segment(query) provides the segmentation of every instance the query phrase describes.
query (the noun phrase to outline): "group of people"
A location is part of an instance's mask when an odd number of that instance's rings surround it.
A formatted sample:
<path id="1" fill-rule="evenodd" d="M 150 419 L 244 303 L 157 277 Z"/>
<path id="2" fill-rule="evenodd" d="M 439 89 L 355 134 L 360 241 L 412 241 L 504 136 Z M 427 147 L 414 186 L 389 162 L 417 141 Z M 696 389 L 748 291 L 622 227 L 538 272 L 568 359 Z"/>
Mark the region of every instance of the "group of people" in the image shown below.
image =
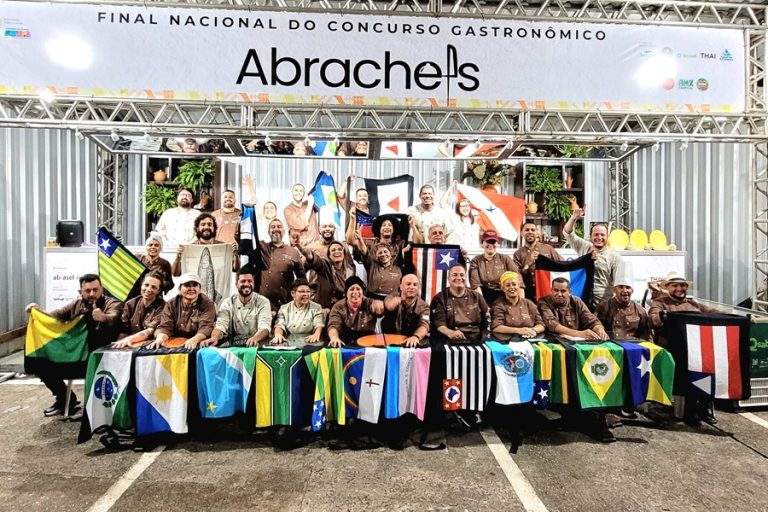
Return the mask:
<path id="1" fill-rule="evenodd" d="M 425 302 L 419 277 L 407 266 L 409 245 L 426 239 L 433 245 L 445 244 L 458 229 L 468 238 L 472 231 L 456 227 L 444 209 L 438 210 L 431 185 L 420 188 L 420 202 L 405 216 L 378 216 L 373 228 L 375 238 L 363 238 L 353 220 L 343 241 L 336 238 L 336 226 L 308 212 L 303 185 L 293 186 L 292 203 L 284 209 L 286 223 L 297 235 L 295 243 L 284 243 L 285 223 L 273 215 L 265 226 L 269 240 L 258 243 L 256 260 L 242 266 L 235 250 L 232 263 L 237 292 L 216 304 L 201 291 L 201 280 L 195 273 L 182 273 L 177 259 L 173 264 L 159 257 L 164 243 L 177 243 L 179 257 L 188 243 L 237 243 L 241 211 L 235 207 L 235 193 L 229 189 L 222 194 L 222 208 L 208 215 L 191 209 L 192 194 L 180 189 L 177 208 L 162 215 L 157 232 L 148 238 L 141 260 L 150 271 L 143 277 L 140 295 L 123 304 L 105 295 L 98 275 L 88 274 L 80 277 L 80 298 L 49 314 L 65 322 L 82 313 L 87 316 L 91 346 L 160 348 L 173 338 L 183 347 L 282 345 L 300 347 L 308 343 L 326 343 L 331 347 L 355 345 L 361 337 L 377 333 L 399 335 L 406 348 L 441 343 L 456 344 L 479 343 L 486 339 L 534 339 L 546 335 L 576 339 L 655 339 L 664 346 L 664 325 L 667 311 L 710 311 L 687 296 L 688 280 L 672 272 L 656 295 L 649 312 L 632 301 L 632 280 L 619 272 L 622 257 L 606 245 L 608 230 L 604 224 L 593 225 L 587 241 L 574 234 L 574 225 L 584 214 L 577 209 L 564 227 L 565 238 L 579 255 L 591 254 L 595 261 L 593 299 L 588 304 L 572 294 L 569 281 L 559 276 L 551 282 L 551 293 L 536 302 L 534 273 L 538 256 L 561 259 L 553 247 L 541 242 L 536 225 L 527 221 L 522 227 L 522 243 L 513 256 L 498 253 L 499 237 L 491 230 L 477 235 L 483 251 L 467 263 L 465 255 L 448 268 L 447 287 Z M 46 415 L 62 414 L 66 397 L 63 379 L 53 371 L 40 377 L 56 397 L 53 405 L 45 410 Z M 690 421 L 714 421 L 707 403 L 698 403 L 686 412 Z M 368 210 L 367 192 L 360 188 L 352 208 Z M 172 276 L 177 276 L 178 294 L 166 301 L 162 296 L 173 288 Z M 366 266 L 363 274 L 354 263 L 356 257 Z M 72 399 L 70 409 L 77 409 L 77 399 Z"/>

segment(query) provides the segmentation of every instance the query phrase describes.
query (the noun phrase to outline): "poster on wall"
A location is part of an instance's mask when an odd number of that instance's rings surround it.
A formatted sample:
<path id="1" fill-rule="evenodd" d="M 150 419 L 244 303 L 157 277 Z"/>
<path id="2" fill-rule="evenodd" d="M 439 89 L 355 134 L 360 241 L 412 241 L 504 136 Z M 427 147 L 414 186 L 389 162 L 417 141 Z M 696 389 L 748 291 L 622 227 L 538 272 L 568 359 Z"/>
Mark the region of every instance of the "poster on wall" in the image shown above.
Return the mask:
<path id="1" fill-rule="evenodd" d="M 98 267 L 96 247 L 84 249 L 46 249 L 45 257 L 44 290 L 44 310 L 51 311 L 64 306 L 79 297 L 79 277 L 87 273 L 98 274 Z"/>
<path id="2" fill-rule="evenodd" d="M 409 16 L 390 16 L 213 9 L 22 2 L 2 2 L 0 24 L 0 94 L 48 94 L 73 96 L 278 104 L 423 107 L 660 112 L 744 112 L 746 63 L 743 30 L 716 28 Z M 196 72 L 214 66 L 216 73 Z M 184 41 L 183 49 L 175 53 L 179 41 Z"/>

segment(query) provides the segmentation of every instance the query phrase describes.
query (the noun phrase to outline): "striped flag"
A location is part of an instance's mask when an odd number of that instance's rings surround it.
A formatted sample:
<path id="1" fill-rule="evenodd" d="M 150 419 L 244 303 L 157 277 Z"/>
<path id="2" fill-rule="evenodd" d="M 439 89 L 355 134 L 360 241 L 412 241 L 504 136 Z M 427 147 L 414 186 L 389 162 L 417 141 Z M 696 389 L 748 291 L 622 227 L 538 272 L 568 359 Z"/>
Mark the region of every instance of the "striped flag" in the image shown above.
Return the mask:
<path id="1" fill-rule="evenodd" d="M 302 363 L 302 350 L 297 348 L 290 350 L 277 350 L 265 348 L 260 348 L 256 354 L 255 375 L 255 381 L 256 427 L 267 427 L 275 425 L 299 425 L 303 420 L 303 412 L 301 400 L 301 377 L 304 367 Z"/>
<path id="2" fill-rule="evenodd" d="M 591 300 L 594 270 L 594 261 L 590 253 L 577 259 L 559 262 L 540 255 L 536 261 L 535 280 L 536 300 L 551 294 L 551 283 L 554 278 L 562 277 L 570 281 L 571 294 L 578 297 L 588 304 Z"/>
<path id="3" fill-rule="evenodd" d="M 396 418 L 408 412 L 415 414 L 420 420 L 424 419 L 426 400 L 427 385 L 431 355 L 431 348 L 425 348 L 417 349 L 393 346 L 388 346 L 387 351 L 387 359 L 384 400 L 385 418 Z"/>
<path id="4" fill-rule="evenodd" d="M 497 232 L 498 236 L 514 242 L 518 238 L 524 218 L 525 210 L 525 201 L 521 198 L 513 196 L 499 194 L 493 190 L 482 190 L 469 186 L 457 184 L 458 201 L 465 199 L 469 200 L 473 211 L 478 215 L 477 221 L 483 231 L 492 230 Z"/>
<path id="5" fill-rule="evenodd" d="M 461 254 L 459 245 L 412 244 L 412 261 L 414 270 L 421 282 L 421 297 L 428 305 L 435 295 L 447 288 L 448 278 L 448 270 L 455 264 L 460 262 Z"/>
<path id="6" fill-rule="evenodd" d="M 372 229 L 374 217 L 370 215 L 360 211 L 356 211 L 356 223 L 359 230 L 362 238 L 373 238 L 375 237 Z"/>
<path id="7" fill-rule="evenodd" d="M 472 346 L 457 346 L 445 345 L 446 368 L 443 383 L 444 395 L 443 399 L 444 409 L 449 410 L 461 409 L 479 411 L 483 411 L 489 397 L 493 367 L 491 351 L 486 345 Z M 452 404 L 448 408 L 446 404 Z"/>
<path id="8" fill-rule="evenodd" d="M 98 266 L 99 276 L 104 289 L 117 299 L 123 302 L 138 294 L 138 285 L 147 268 L 129 251 L 116 239 L 108 229 L 101 227 L 98 232 Z"/>

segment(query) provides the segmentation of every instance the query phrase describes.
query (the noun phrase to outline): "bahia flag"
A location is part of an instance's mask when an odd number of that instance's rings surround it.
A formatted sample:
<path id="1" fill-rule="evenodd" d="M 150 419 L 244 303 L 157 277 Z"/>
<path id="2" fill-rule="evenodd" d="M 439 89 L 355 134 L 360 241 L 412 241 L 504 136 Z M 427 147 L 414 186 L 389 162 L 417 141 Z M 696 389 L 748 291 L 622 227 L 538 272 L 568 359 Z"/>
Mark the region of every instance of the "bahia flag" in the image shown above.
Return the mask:
<path id="1" fill-rule="evenodd" d="M 415 273 L 421 281 L 421 297 L 428 305 L 435 295 L 447 288 L 448 272 L 449 268 L 459 262 L 461 257 L 461 248 L 457 245 L 411 244 L 412 265 Z"/>
<path id="2" fill-rule="evenodd" d="M 133 351 L 117 350 L 98 350 L 90 355 L 85 382 L 85 413 L 92 433 L 102 427 L 112 427 L 125 430 L 133 426 L 126 392 L 129 386 L 131 366 Z"/>
<path id="3" fill-rule="evenodd" d="M 629 379 L 630 389 L 634 406 L 647 401 L 653 401 L 665 405 L 671 405 L 672 389 L 673 385 L 675 364 L 671 354 L 659 346 L 649 342 L 634 343 L 630 342 L 621 342 L 620 345 L 624 348 L 625 358 L 625 365 Z"/>
<path id="4" fill-rule="evenodd" d="M 188 429 L 187 422 L 188 386 L 188 353 L 178 353 L 176 354 L 150 355 L 137 356 L 135 362 L 136 408 L 137 435 L 145 435 L 162 432 L 186 433 Z"/>
<path id="5" fill-rule="evenodd" d="M 360 211 L 356 211 L 356 223 L 362 237 L 368 239 L 375 238 L 372 228 L 374 219 L 374 217 L 370 215 Z"/>
<path id="6" fill-rule="evenodd" d="M 665 321 L 665 328 L 668 347 L 676 362 L 675 393 L 719 399 L 742 400 L 749 398 L 751 394 L 749 371 L 750 358 L 749 321 L 746 317 L 734 315 L 704 313 L 675 313 L 669 312 Z"/>
<path id="7" fill-rule="evenodd" d="M 303 406 L 301 399 L 302 349 L 280 350 L 260 348 L 256 355 L 256 364 L 255 375 L 256 427 L 268 427 L 278 425 L 300 425 L 303 421 Z"/>
<path id="8" fill-rule="evenodd" d="M 477 221 L 483 231 L 491 230 L 496 231 L 499 236 L 511 241 L 517 240 L 523 223 L 525 211 L 525 203 L 523 199 L 513 196 L 499 194 L 493 190 L 482 190 L 459 184 L 457 186 L 458 200 L 466 199 L 470 201 L 472 210 L 478 214 Z"/>
<path id="9" fill-rule="evenodd" d="M 209 347 L 198 350 L 196 358 L 196 367 L 198 399 L 198 405 L 203 418 L 220 418 L 232 416 L 237 412 L 246 412 L 249 394 L 254 372 L 256 352 L 256 348 L 236 347 L 225 349 Z"/>
<path id="10" fill-rule="evenodd" d="M 445 371 L 443 375 L 443 402 L 445 410 L 455 410 L 459 409 L 479 411 L 483 411 L 489 397 L 491 385 L 492 371 L 492 358 L 491 351 L 486 345 L 472 346 L 455 346 L 445 345 Z"/>
<path id="11" fill-rule="evenodd" d="M 399 417 L 407 413 L 412 413 L 422 420 L 424 419 L 431 349 L 426 347 L 417 349 L 392 346 L 386 347 L 387 359 L 384 395 L 384 404 L 385 418 L 390 419 Z"/>
<path id="12" fill-rule="evenodd" d="M 540 255 L 536 261 L 535 280 L 536 300 L 551 294 L 551 283 L 553 279 L 561 277 L 569 279 L 572 295 L 579 297 L 586 303 L 590 302 L 592 293 L 594 269 L 594 261 L 590 253 L 577 259 L 559 262 Z"/>
<path id="13" fill-rule="evenodd" d="M 580 407 L 584 409 L 611 407 L 620 407 L 624 405 L 623 381 L 623 374 L 624 348 L 610 341 L 598 344 L 576 343 L 568 343 L 569 360 L 573 361 L 572 369 L 575 373 L 575 379 Z"/>
<path id="14" fill-rule="evenodd" d="M 502 405 L 508 405 L 532 402 L 534 389 L 534 350 L 528 341 L 514 342 L 503 344 L 496 341 L 487 341 L 486 345 L 491 351 L 493 358 L 496 377 L 496 390 L 495 403 Z"/>
<path id="15" fill-rule="evenodd" d="M 317 176 L 314 185 L 308 194 L 313 200 L 315 210 L 319 211 L 324 208 L 328 211 L 332 212 L 333 219 L 336 226 L 341 227 L 341 213 L 338 202 L 337 197 L 334 179 L 330 174 L 324 171 L 320 171 Z"/>
<path id="16" fill-rule="evenodd" d="M 371 215 L 375 216 L 394 213 L 402 213 L 406 212 L 407 208 L 413 204 L 414 177 L 409 175 L 404 175 L 393 178 L 383 180 L 375 179 L 365 179 L 366 188 L 369 195 L 369 210 Z"/>
<path id="17" fill-rule="evenodd" d="M 141 279 L 147 268 L 128 250 L 116 239 L 108 229 L 101 227 L 98 232 L 98 270 L 100 279 L 104 289 L 117 299 L 124 302 L 138 294 Z"/>

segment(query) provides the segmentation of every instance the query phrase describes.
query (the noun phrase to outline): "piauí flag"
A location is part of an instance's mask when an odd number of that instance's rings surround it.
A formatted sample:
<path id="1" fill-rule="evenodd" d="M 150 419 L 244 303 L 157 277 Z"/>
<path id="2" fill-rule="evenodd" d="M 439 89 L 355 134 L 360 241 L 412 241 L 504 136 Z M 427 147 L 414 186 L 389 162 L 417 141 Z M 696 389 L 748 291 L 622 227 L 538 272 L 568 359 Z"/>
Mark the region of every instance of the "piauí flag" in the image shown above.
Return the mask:
<path id="1" fill-rule="evenodd" d="M 570 281 L 571 294 L 578 297 L 588 304 L 591 300 L 594 270 L 594 261 L 590 253 L 577 259 L 566 261 L 558 262 L 544 256 L 539 256 L 536 262 L 535 278 L 536 300 L 551 294 L 551 283 L 554 278 L 562 277 Z"/>
<path id="2" fill-rule="evenodd" d="M 384 398 L 384 404 L 385 418 L 396 418 L 410 412 L 416 415 L 419 419 L 423 421 L 426 402 L 426 398 L 431 348 L 422 348 L 418 349 L 390 346 L 387 349 L 387 361 Z"/>
<path id="3" fill-rule="evenodd" d="M 382 180 L 365 178 L 365 185 L 369 195 L 369 210 L 371 215 L 375 216 L 394 213 L 404 213 L 413 203 L 414 177 L 409 175 L 404 175 L 393 178 Z"/>
<path id="4" fill-rule="evenodd" d="M 140 261 L 117 240 L 107 228 L 103 227 L 98 230 L 98 269 L 101 282 L 105 290 L 117 299 L 123 302 L 138 294 L 140 280 L 147 269 Z"/>
<path id="5" fill-rule="evenodd" d="M 534 351 L 529 341 L 515 342 L 504 344 L 494 341 L 489 341 L 485 343 L 492 352 L 496 377 L 496 390 L 495 403 L 502 405 L 511 405 L 531 402 L 533 398 L 534 384 Z"/>
<path id="6" fill-rule="evenodd" d="M 486 345 L 472 346 L 455 346 L 445 345 L 446 366 L 445 381 L 454 382 L 446 388 L 444 383 L 444 404 L 457 397 L 451 387 L 458 384 L 458 391 L 459 409 L 483 411 L 490 395 L 493 361 L 491 351 Z"/>
<path id="7" fill-rule="evenodd" d="M 666 348 L 675 360 L 675 374 L 674 393 L 680 395 L 691 395 L 736 400 L 746 400 L 751 396 L 750 375 L 750 322 L 745 316 L 713 313 L 684 312 L 668 312 L 664 327 L 664 333 L 667 340 Z"/>
<path id="8" fill-rule="evenodd" d="M 242 256 L 247 256 L 249 265 L 257 269 L 263 268 L 262 267 L 258 249 L 259 245 L 259 239 L 258 228 L 254 204 L 242 203 L 242 214 L 240 222 L 240 226 L 238 244 L 238 254 Z"/>
<path id="9" fill-rule="evenodd" d="M 477 221 L 483 231 L 492 230 L 497 232 L 498 236 L 511 241 L 517 240 L 523 223 L 525 211 L 525 201 L 521 198 L 513 196 L 499 194 L 495 190 L 485 189 L 481 190 L 470 186 L 458 184 L 457 189 L 458 200 L 468 199 L 473 213 L 477 212 Z"/>
<path id="10" fill-rule="evenodd" d="M 553 350 L 546 343 L 533 343 L 532 346 L 534 350 L 534 387 L 533 402 L 534 406 L 540 409 L 544 409 L 548 408 L 550 399 L 550 384 L 552 379 L 553 363 Z"/>
<path id="11" fill-rule="evenodd" d="M 575 363 L 576 381 L 580 405 L 582 409 L 609 407 L 620 407 L 624 405 L 623 381 L 623 369 L 624 351 L 622 347 L 611 341 L 598 344 L 587 344 L 575 343 L 571 345 L 574 351 Z"/>
<path id="12" fill-rule="evenodd" d="M 298 425 L 302 423 L 303 417 L 303 409 L 301 401 L 301 374 L 303 370 L 301 363 L 302 349 L 282 350 L 260 348 L 256 355 L 255 383 L 256 417 L 256 427 L 267 427 L 277 425 Z"/>
<path id="13" fill-rule="evenodd" d="M 539 369 L 541 381 L 549 381 L 548 390 L 548 399 L 551 404 L 569 404 L 569 388 L 567 374 L 566 350 L 564 346 L 559 344 L 546 342 L 538 342 L 534 345 L 541 351 L 537 355 L 537 361 L 540 359 L 542 363 Z M 546 363 L 547 360 L 551 360 L 551 364 Z M 550 373 L 547 372 L 549 367 Z"/>
<path id="14" fill-rule="evenodd" d="M 359 405 L 358 418 L 371 423 L 377 423 L 379 418 L 383 398 L 387 363 L 387 350 L 384 348 L 378 348 L 373 347 L 366 348 L 359 401 Z"/>
<path id="15" fill-rule="evenodd" d="M 62 322 L 36 308 L 30 310 L 28 325 L 25 338 L 25 358 L 46 359 L 52 362 L 61 363 L 70 363 L 87 361 L 88 356 L 88 346 L 87 339 L 88 335 L 87 322 L 84 316 L 80 315 L 68 322 Z"/>
<path id="16" fill-rule="evenodd" d="M 666 405 L 671 405 L 671 400 L 674 375 L 674 361 L 670 353 L 655 344 L 647 342 L 637 343 L 623 342 L 619 344 L 625 349 L 625 365 L 629 379 L 630 389 L 634 406 L 647 401 L 653 401 Z"/>
<path id="17" fill-rule="evenodd" d="M 365 348 L 357 349 L 341 349 L 343 372 L 344 400 L 346 412 L 346 417 L 350 419 L 357 417 L 359 408 L 359 402 L 365 354 Z"/>
<path id="18" fill-rule="evenodd" d="M 188 390 L 188 353 L 171 354 L 137 356 L 135 362 L 136 408 L 137 435 L 145 435 L 162 432 L 187 433 L 187 422 Z"/>
<path id="19" fill-rule="evenodd" d="M 445 289 L 448 284 L 448 270 L 459 261 L 461 250 L 460 246 L 455 245 L 412 244 L 411 252 L 413 268 L 421 283 L 421 297 L 428 305 L 435 295 Z"/>
<path id="20" fill-rule="evenodd" d="M 374 238 L 375 236 L 372 230 L 373 220 L 374 222 L 374 217 L 370 215 L 360 211 L 356 211 L 356 222 L 362 238 Z"/>
<path id="21" fill-rule="evenodd" d="M 319 211 L 322 207 L 333 212 L 334 223 L 339 227 L 341 224 L 341 214 L 337 198 L 335 183 L 332 175 L 324 171 L 320 171 L 317 176 L 314 185 L 307 195 L 313 197 L 314 208 Z"/>
<path id="22" fill-rule="evenodd" d="M 124 430 L 132 427 L 132 420 L 126 391 L 129 387 L 131 364 L 133 352 L 122 350 L 97 350 L 90 355 L 84 388 L 85 392 L 85 409 L 92 433 L 104 425 Z"/>
<path id="23" fill-rule="evenodd" d="M 246 412 L 249 394 L 254 372 L 256 352 L 256 348 L 236 347 L 226 349 L 208 347 L 200 349 L 197 353 L 196 365 L 198 400 L 199 409 L 203 418 L 221 418 L 231 416 L 238 412 Z"/>

